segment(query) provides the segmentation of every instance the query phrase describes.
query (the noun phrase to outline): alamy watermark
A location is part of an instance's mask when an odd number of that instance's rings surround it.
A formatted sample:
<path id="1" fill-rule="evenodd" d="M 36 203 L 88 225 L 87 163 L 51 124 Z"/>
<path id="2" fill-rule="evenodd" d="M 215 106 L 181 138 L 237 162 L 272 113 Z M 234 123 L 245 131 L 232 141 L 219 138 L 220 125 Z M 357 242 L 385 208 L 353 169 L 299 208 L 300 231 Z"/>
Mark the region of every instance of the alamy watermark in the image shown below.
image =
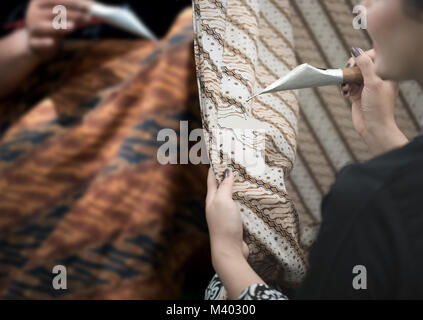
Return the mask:
<path id="1" fill-rule="evenodd" d="M 353 278 L 352 285 L 355 290 L 366 290 L 367 288 L 367 270 L 365 266 L 361 265 L 356 265 L 355 267 L 354 265 L 352 272 L 355 276 Z"/>
<path id="2" fill-rule="evenodd" d="M 232 159 L 250 169 L 250 171 L 258 174 L 263 173 L 265 168 L 265 159 L 266 133 L 264 129 L 243 129 L 237 128 L 229 129 L 223 128 L 212 130 L 207 132 L 202 129 L 195 129 L 189 132 L 188 121 L 181 121 L 180 124 L 179 136 L 175 130 L 168 128 L 160 130 L 157 135 L 157 141 L 162 143 L 157 151 L 157 160 L 161 165 L 174 164 L 208 164 L 210 163 L 208 150 L 216 150 L 226 155 L 228 159 Z M 208 136 L 208 146 L 207 146 L 205 137 Z"/>
<path id="3" fill-rule="evenodd" d="M 365 6 L 361 5 L 356 5 L 353 9 L 353 13 L 356 14 L 356 15 L 353 20 L 352 24 L 354 29 L 358 30 L 361 29 L 367 29 L 367 9 Z"/>
<path id="4" fill-rule="evenodd" d="M 67 10 L 65 6 L 61 5 L 58 5 L 53 7 L 52 12 L 55 16 L 52 23 L 55 30 L 64 30 L 68 29 L 67 12 Z"/>
<path id="5" fill-rule="evenodd" d="M 52 270 L 52 273 L 57 275 L 53 277 L 52 284 L 52 285 L 55 290 L 67 290 L 67 270 L 65 266 L 61 265 L 55 265 Z"/>

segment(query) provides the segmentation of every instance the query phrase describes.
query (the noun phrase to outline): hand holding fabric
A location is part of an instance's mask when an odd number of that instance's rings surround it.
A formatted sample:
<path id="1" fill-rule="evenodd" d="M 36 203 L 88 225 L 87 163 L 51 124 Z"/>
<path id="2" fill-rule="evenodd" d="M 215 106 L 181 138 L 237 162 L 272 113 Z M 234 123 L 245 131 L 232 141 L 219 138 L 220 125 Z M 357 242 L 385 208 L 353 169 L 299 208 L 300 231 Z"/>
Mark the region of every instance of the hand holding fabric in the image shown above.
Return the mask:
<path id="1" fill-rule="evenodd" d="M 234 181 L 234 177 L 230 169 L 225 170 L 224 180 L 218 188 L 213 171 L 210 167 L 208 175 L 208 191 L 206 201 L 206 216 L 208 225 L 212 250 L 212 257 L 213 261 L 221 258 L 225 255 L 230 255 L 248 258 L 248 247 L 243 240 L 243 230 L 242 219 L 238 208 L 232 197 L 232 190 Z"/>
<path id="2" fill-rule="evenodd" d="M 248 247 L 243 240 L 243 228 L 241 215 L 237 206 L 232 197 L 232 191 L 234 180 L 234 176 L 230 169 L 226 169 L 223 181 L 218 188 L 216 180 L 212 169 L 210 167 L 208 177 L 208 191 L 206 201 L 206 215 L 210 236 L 212 256 L 212 263 L 227 292 L 230 299 L 235 299 L 240 297 L 241 293 L 251 286 L 257 284 L 265 285 L 265 283 L 256 273 L 247 262 L 248 254 Z"/>

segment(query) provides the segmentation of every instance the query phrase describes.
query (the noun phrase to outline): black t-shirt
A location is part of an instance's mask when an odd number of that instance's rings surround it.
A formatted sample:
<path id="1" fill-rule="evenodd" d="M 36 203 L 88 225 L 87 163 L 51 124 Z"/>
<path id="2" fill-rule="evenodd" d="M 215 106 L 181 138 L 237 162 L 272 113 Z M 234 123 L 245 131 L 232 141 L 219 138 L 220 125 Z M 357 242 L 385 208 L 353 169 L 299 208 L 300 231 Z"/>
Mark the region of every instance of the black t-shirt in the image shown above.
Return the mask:
<path id="1" fill-rule="evenodd" d="M 171 25 L 181 10 L 191 5 L 191 0 L 168 0 L 155 2 L 151 1 L 129 0 L 102 0 L 98 2 L 106 4 L 123 6 L 131 8 L 153 32 L 159 38 L 165 35 Z M 26 11 L 27 5 L 29 1 L 25 0 L 15 0 L 7 2 L 1 4 L 0 17 L 0 37 L 9 33 L 15 28 L 21 25 Z M 74 38 L 98 38 L 102 37 L 115 38 L 135 38 L 131 34 L 114 27 L 104 24 L 89 26 L 77 31 L 70 36 Z"/>
<path id="2" fill-rule="evenodd" d="M 383 299 L 423 298 L 423 138 L 421 134 L 406 145 L 361 164 L 353 164 L 343 168 L 322 203 L 322 222 L 318 237 L 310 252 L 310 268 L 305 280 L 294 298 L 303 299 Z"/>

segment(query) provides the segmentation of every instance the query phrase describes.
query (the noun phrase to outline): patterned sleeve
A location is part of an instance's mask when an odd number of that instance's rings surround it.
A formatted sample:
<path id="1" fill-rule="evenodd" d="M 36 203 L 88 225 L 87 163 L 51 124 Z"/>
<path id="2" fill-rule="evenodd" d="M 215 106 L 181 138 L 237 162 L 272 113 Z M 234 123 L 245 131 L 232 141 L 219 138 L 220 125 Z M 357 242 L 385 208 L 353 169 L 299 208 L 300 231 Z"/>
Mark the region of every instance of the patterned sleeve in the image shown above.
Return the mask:
<path id="1" fill-rule="evenodd" d="M 243 291 L 239 297 L 238 296 L 238 300 L 287 300 L 289 299 L 285 295 L 278 291 L 266 285 L 262 284 L 253 284 Z"/>
<path id="2" fill-rule="evenodd" d="M 226 291 L 223 285 L 223 284 L 217 274 L 216 273 L 210 282 L 205 292 L 205 300 L 226 300 L 227 298 Z"/>
<path id="3" fill-rule="evenodd" d="M 286 296 L 280 292 L 266 285 L 260 284 L 253 284 L 243 291 L 237 300 L 289 300 Z M 205 300 L 227 300 L 226 291 L 224 287 L 217 274 L 215 274 L 208 286 L 205 293 Z"/>

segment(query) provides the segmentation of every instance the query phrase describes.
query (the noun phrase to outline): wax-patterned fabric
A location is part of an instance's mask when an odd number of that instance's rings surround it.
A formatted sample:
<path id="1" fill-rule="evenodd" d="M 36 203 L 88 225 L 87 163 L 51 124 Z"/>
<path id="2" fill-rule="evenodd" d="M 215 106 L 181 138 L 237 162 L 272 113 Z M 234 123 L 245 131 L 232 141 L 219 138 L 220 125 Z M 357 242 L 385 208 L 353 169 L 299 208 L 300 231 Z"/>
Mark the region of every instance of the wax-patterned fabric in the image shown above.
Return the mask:
<path id="1" fill-rule="evenodd" d="M 97 42 L 68 43 L 58 58 L 40 69 L 28 85 L 15 97 L 0 103 L 1 138 L 0 143 L 0 297 L 6 299 L 147 299 L 180 298 L 186 273 L 210 266 L 204 208 L 207 167 L 200 165 L 160 165 L 157 160 L 157 150 L 162 143 L 157 141 L 157 134 L 163 128 L 171 128 L 179 135 L 180 121 L 187 120 L 192 128 L 201 128 L 192 43 L 193 37 L 191 8 L 182 12 L 165 38 L 158 44 L 147 41 L 104 40 Z M 54 265 L 64 265 L 67 271 L 67 290 L 55 290 L 52 285 Z"/>
<path id="2" fill-rule="evenodd" d="M 299 217 L 285 187 L 285 176 L 289 174 L 295 160 L 296 152 L 297 121 L 299 109 L 296 97 L 292 91 L 260 96 L 250 101 L 246 101 L 251 95 L 277 79 L 279 75 L 285 73 L 296 65 L 295 55 L 293 49 L 293 34 L 289 18 L 289 2 L 284 0 L 194 0 L 193 5 L 197 75 L 204 126 L 213 169 L 220 180 L 225 167 L 231 167 L 235 174 L 234 198 L 239 205 L 244 222 L 245 238 L 250 250 L 249 262 L 252 266 L 266 282 L 278 287 L 291 288 L 300 282 L 306 271 L 306 261 L 301 242 L 301 235 L 307 240 L 306 221 L 302 221 L 304 229 L 300 229 Z M 240 128 L 256 128 L 265 130 L 265 159 L 264 170 L 260 171 L 255 170 L 224 150 L 224 144 L 217 143 L 222 130 L 227 135 Z M 233 140 L 247 149 L 253 140 L 250 136 L 234 134 Z"/>
<path id="3" fill-rule="evenodd" d="M 250 85 L 263 88 L 286 73 L 285 69 L 281 69 L 280 59 L 291 69 L 291 64 L 308 63 L 315 66 L 329 68 L 343 67 L 350 56 L 350 47 L 355 46 L 368 50 L 373 46 L 366 30 L 353 28 L 354 7 L 360 4 L 361 0 L 308 0 L 220 1 L 218 6 L 216 1 L 197 1 L 193 3 L 208 9 L 194 11 L 198 27 L 196 41 L 203 46 L 209 42 L 201 39 L 209 33 L 214 35 L 207 26 L 215 22 L 214 30 L 219 32 L 221 46 L 231 48 L 233 39 L 239 51 L 238 70 L 248 70 L 250 63 L 241 53 L 249 52 L 255 69 L 250 72 Z M 350 102 L 341 95 L 338 86 L 304 89 L 296 92 L 299 104 L 298 117 L 298 134 L 292 143 L 298 145 L 292 170 L 286 165 L 281 166 L 287 171 L 283 178 L 287 193 L 292 200 L 299 219 L 299 243 L 306 255 L 317 233 L 320 222 L 320 204 L 340 169 L 348 163 L 367 160 L 371 157 L 368 149 L 353 127 Z M 400 84 L 400 93 L 396 110 L 396 122 L 409 139 L 418 135 L 423 118 L 423 90 L 416 82 L 408 81 Z M 207 62 L 207 52 L 199 46 L 198 56 L 203 52 L 203 62 L 197 57 L 197 66 L 202 84 L 202 110 L 207 118 L 206 125 L 219 117 L 204 108 L 212 94 L 204 89 L 215 82 Z M 218 286 L 219 281 L 212 281 L 206 292 L 207 297 L 211 299 L 225 298 L 224 291 Z M 268 261 L 256 270 L 271 270 L 278 274 L 281 258 L 276 256 L 273 263 Z M 256 23 L 257 28 L 249 33 L 239 28 L 239 15 L 242 11 L 243 27 Z M 272 58 L 266 63 L 262 63 L 262 59 L 255 57 L 266 53 Z M 264 66 L 274 77 L 262 80 Z M 296 61 L 290 63 L 291 55 L 286 48 L 294 50 Z M 272 37 L 260 36 L 271 27 Z M 241 45 L 238 41 L 249 37 L 253 36 L 252 40 Z M 288 262 L 288 266 L 283 266 L 289 270 L 294 264 Z M 283 42 L 285 50 L 281 50 L 278 44 Z M 268 95 L 278 99 L 280 93 Z M 216 165 L 216 172 L 221 172 L 221 168 Z M 246 103 L 246 109 L 255 107 Z M 217 44 L 207 46 L 213 50 Z M 234 40 L 233 31 L 238 35 Z M 261 276 L 267 272 L 258 272 Z M 274 10 L 266 10 L 269 6 Z M 256 257 L 256 249 L 252 253 Z M 222 108 L 226 105 L 220 102 Z M 262 246 L 262 252 L 267 248 Z M 250 248 L 254 248 L 250 241 Z M 219 90 L 219 86 L 213 85 Z"/>

